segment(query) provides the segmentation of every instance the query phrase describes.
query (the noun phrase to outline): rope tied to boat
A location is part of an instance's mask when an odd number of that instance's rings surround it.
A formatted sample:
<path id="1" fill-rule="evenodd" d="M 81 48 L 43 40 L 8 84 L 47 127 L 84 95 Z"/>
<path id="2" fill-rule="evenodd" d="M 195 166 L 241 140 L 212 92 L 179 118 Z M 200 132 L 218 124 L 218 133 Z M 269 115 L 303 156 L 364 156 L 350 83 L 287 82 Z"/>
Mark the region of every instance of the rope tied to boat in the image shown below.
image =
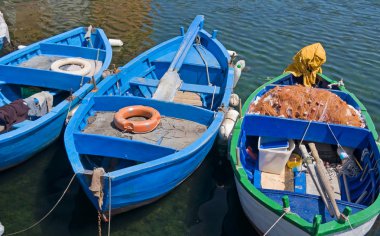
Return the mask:
<path id="1" fill-rule="evenodd" d="M 109 194 L 108 192 L 109 198 L 109 204 L 108 208 L 109 206 L 108 213 L 108 236 L 110 236 L 111 224 L 111 198 L 112 196 L 111 191 L 112 187 L 111 189 L 111 182 L 112 184 L 111 178 L 108 172 L 109 188 Z"/>
<path id="2" fill-rule="evenodd" d="M 101 223 L 102 219 L 102 215 L 101 211 L 103 204 L 103 195 L 104 197 L 103 188 L 103 182 L 102 177 L 104 176 L 105 172 L 106 171 L 102 168 L 95 168 L 93 171 L 92 175 L 91 184 L 89 188 L 92 192 L 94 196 L 98 198 L 98 212 L 97 210 L 98 216 L 98 235 L 101 236 L 102 234 Z"/>
<path id="3" fill-rule="evenodd" d="M 349 218 L 350 217 L 343 214 L 339 215 L 342 217 L 340 218 L 343 218 L 349 225 L 351 229 L 352 231 L 353 229 L 353 228 Z"/>
<path id="4" fill-rule="evenodd" d="M 98 235 L 101 236 L 102 234 L 102 225 L 101 227 L 102 219 L 102 210 L 104 198 L 104 191 L 103 193 L 104 185 L 104 180 L 101 178 L 107 177 L 108 179 L 108 189 L 109 187 L 108 194 L 109 199 L 108 206 L 108 235 L 110 235 L 111 223 L 111 200 L 112 196 L 111 192 L 112 186 L 111 188 L 112 179 L 109 173 L 106 174 L 104 168 L 98 167 L 99 168 L 94 168 L 92 175 L 91 185 L 90 185 L 89 189 L 93 192 L 94 196 L 98 198 Z"/>
<path id="5" fill-rule="evenodd" d="M 265 233 L 263 236 L 266 236 L 275 226 L 286 214 L 295 214 L 290 211 L 290 207 L 286 207 L 284 208 L 283 209 L 283 213 L 274 223 Z"/>
<path id="6" fill-rule="evenodd" d="M 206 73 L 209 87 L 210 86 L 212 86 L 210 79 L 208 67 L 208 63 L 207 62 L 203 56 L 200 50 L 198 49 L 200 48 L 204 49 L 203 48 L 201 44 L 201 39 L 198 35 L 196 38 L 196 47 L 195 47 L 201 58 L 205 65 Z M 204 52 L 206 53 L 205 49 Z"/>
<path id="7" fill-rule="evenodd" d="M 73 92 L 71 88 L 70 93 L 69 99 L 70 101 L 69 106 L 67 112 L 65 121 L 66 125 L 68 124 L 70 119 L 69 120 L 69 116 L 72 104 L 74 98 L 73 97 Z"/>
<path id="8" fill-rule="evenodd" d="M 26 232 L 27 231 L 33 228 L 39 224 L 44 220 L 52 213 L 62 200 L 65 195 L 70 187 L 75 178 L 76 174 L 75 172 L 74 174 L 69 182 L 69 183 L 64 191 L 58 200 L 48 212 L 39 220 L 35 223 L 28 227 L 22 230 L 14 232 L 9 234 L 4 234 L 7 236 L 15 235 Z"/>

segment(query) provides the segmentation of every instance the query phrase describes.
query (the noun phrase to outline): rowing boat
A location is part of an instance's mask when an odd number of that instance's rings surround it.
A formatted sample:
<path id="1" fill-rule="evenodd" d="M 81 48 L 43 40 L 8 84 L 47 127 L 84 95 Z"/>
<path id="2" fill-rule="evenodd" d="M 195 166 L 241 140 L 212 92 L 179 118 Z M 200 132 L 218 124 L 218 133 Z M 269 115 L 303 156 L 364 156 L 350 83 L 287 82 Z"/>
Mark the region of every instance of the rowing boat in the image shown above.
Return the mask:
<path id="1" fill-rule="evenodd" d="M 99 84 L 99 92 L 88 96 L 76 112 L 65 132 L 65 145 L 70 162 L 84 191 L 98 211 L 107 216 L 123 212 L 155 201 L 177 186 L 196 170 L 211 149 L 224 117 L 223 110 L 227 109 L 233 85 L 233 68 L 229 66 L 230 57 L 223 45 L 216 38 L 216 31 L 211 35 L 203 29 L 203 16 L 197 16 L 186 33 L 182 30 L 182 34 L 158 45 L 143 53 L 121 68 L 119 73 L 111 76 Z M 162 119 L 156 128 L 147 133 L 134 133 L 119 130 L 114 123 L 115 113 L 124 108 L 145 109 L 135 105 L 148 107 L 157 111 Z M 169 74 L 179 73 L 180 83 L 177 88 L 171 84 L 179 77 L 165 77 L 169 69 Z M 96 173 L 100 168 L 104 171 Z"/>
<path id="2" fill-rule="evenodd" d="M 0 107 L 6 107 L 14 101 L 22 99 L 26 102 L 28 98 L 37 99 L 35 106 L 46 105 L 37 96 L 42 93 L 49 98 L 45 102 L 50 104 L 44 113 L 29 115 L 23 121 L 12 124 L 9 129 L 0 133 L 0 171 L 16 165 L 26 160 L 50 144 L 60 135 L 69 111 L 77 105 L 94 87 L 94 83 L 99 82 L 103 71 L 109 66 L 112 55 L 112 49 L 103 30 L 80 27 L 33 44 L 0 58 Z"/>
<path id="3" fill-rule="evenodd" d="M 371 118 L 366 109 L 356 96 L 347 90 L 341 82 L 335 81 L 322 74 L 318 74 L 319 83 L 317 85 L 320 89 L 332 92 L 358 111 L 365 122 L 365 128 L 323 122 L 272 116 L 254 113 L 250 112 L 250 106 L 274 88 L 286 90 L 288 86 L 294 85 L 298 79 L 291 74 L 286 73 L 262 85 L 250 95 L 242 109 L 242 117 L 237 123 L 234 129 L 229 150 L 237 189 L 242 207 L 246 215 L 257 231 L 270 235 L 363 235 L 368 232 L 375 222 L 380 210 L 379 188 L 380 184 L 379 149 L 378 136 Z M 314 143 L 324 164 L 304 162 L 304 166 L 291 170 L 282 164 L 283 173 L 272 174 L 262 169 L 261 163 L 279 165 L 283 160 L 278 156 L 291 151 L 291 144 Z M 338 155 L 340 149 L 345 150 L 346 155 L 351 159 L 355 170 L 348 173 Z M 324 173 L 328 176 L 326 185 L 322 180 Z M 263 138 L 269 143 L 262 143 Z M 279 151 L 274 148 L 285 148 Z M 303 153 L 309 159 L 309 154 Z M 271 149 L 263 150 L 269 146 Z M 329 196 L 328 191 L 333 194 Z M 270 151 L 273 155 L 269 156 Z"/>

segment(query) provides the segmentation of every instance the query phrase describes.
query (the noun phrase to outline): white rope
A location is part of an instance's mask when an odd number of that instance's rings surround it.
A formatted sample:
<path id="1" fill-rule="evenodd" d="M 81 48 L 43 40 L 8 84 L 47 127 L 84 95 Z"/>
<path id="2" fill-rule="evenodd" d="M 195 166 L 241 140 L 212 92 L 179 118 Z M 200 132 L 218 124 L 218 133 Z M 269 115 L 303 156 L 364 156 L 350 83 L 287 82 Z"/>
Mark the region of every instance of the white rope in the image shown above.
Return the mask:
<path id="1" fill-rule="evenodd" d="M 283 208 L 284 212 L 274 223 L 265 233 L 263 236 L 266 236 L 274 227 L 287 213 L 290 213 L 290 208 Z"/>
<path id="2" fill-rule="evenodd" d="M 111 224 L 111 196 L 112 198 L 111 189 L 111 178 L 108 172 L 109 186 L 109 207 L 108 212 L 109 210 L 108 216 L 109 220 L 108 218 L 108 236 L 110 236 Z"/>
<path id="3" fill-rule="evenodd" d="M 353 228 L 349 218 L 349 216 L 345 216 L 344 214 L 341 214 L 341 217 L 346 221 L 347 221 L 351 229 L 352 231 L 353 229 Z"/>
<path id="4" fill-rule="evenodd" d="M 301 145 L 306 135 L 310 125 L 312 121 L 311 119 L 308 123 L 307 127 L 305 131 L 301 140 L 300 145 Z"/>
<path id="5" fill-rule="evenodd" d="M 337 142 L 338 147 L 342 149 L 344 151 L 343 147 L 341 146 L 339 142 L 331 128 L 328 122 L 327 125 L 336 142 Z"/>
<path id="6" fill-rule="evenodd" d="M 116 86 L 119 92 L 120 97 L 122 95 L 119 83 L 119 79 L 116 83 Z"/>
<path id="7" fill-rule="evenodd" d="M 212 100 L 210 108 L 212 110 L 213 105 L 214 103 L 214 99 L 216 90 L 216 86 L 214 86 L 214 92 L 213 90 Z"/>
<path id="8" fill-rule="evenodd" d="M 80 88 L 83 86 L 84 78 L 85 75 L 82 75 L 81 81 L 80 84 Z"/>
<path id="9" fill-rule="evenodd" d="M 73 97 L 72 90 L 70 96 L 70 101 L 68 110 L 66 116 L 66 118 L 65 121 L 67 125 L 69 121 L 69 119 L 68 119 L 70 111 L 72 104 L 74 98 Z"/>
<path id="10" fill-rule="evenodd" d="M 99 58 L 100 48 L 98 48 L 97 53 L 96 62 L 95 60 L 95 64 L 94 75 L 96 72 L 97 65 Z"/>
<path id="11" fill-rule="evenodd" d="M 200 45 L 197 41 L 197 43 L 196 47 L 195 47 L 201 58 L 205 65 L 207 78 L 208 82 L 208 85 L 211 86 L 212 84 L 211 85 L 209 74 L 207 61 L 205 59 L 199 49 L 199 45 Z"/>
<path id="12" fill-rule="evenodd" d="M 48 213 L 38 221 L 32 225 L 27 228 L 13 233 L 7 234 L 5 235 L 11 236 L 9 235 L 14 235 L 25 232 L 26 231 L 30 229 L 31 229 L 36 226 L 49 216 L 58 205 L 61 201 L 71 185 L 76 175 L 76 172 L 71 179 L 69 183 L 61 196 L 56 203 Z"/>

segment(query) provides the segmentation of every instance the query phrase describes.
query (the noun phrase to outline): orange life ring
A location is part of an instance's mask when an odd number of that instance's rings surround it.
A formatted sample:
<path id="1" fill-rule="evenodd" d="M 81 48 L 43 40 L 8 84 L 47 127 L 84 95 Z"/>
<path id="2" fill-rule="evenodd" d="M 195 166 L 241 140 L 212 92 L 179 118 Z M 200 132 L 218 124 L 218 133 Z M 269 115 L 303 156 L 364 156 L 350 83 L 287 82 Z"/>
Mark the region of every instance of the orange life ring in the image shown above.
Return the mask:
<path id="1" fill-rule="evenodd" d="M 114 123 L 117 128 L 121 130 L 133 133 L 145 133 L 150 132 L 156 128 L 160 122 L 160 116 L 159 112 L 155 109 L 151 107 L 145 106 L 138 105 L 132 106 L 125 107 L 116 112 L 114 118 Z M 134 117 L 143 117 L 147 119 L 139 121 L 137 120 L 133 121 L 128 119 Z"/>

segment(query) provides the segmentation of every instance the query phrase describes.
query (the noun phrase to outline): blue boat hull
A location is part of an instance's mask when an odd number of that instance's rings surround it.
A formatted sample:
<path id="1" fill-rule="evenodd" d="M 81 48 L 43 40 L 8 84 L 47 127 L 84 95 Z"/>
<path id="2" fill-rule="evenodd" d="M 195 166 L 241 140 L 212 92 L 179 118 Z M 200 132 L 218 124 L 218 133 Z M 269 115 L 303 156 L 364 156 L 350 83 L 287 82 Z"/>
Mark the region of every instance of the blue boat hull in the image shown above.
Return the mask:
<path id="1" fill-rule="evenodd" d="M 10 138 L 0 143 L 0 150 L 1 154 L 0 165 L 1 166 L 0 171 L 9 168 L 25 161 L 41 150 L 48 146 L 51 143 L 58 138 L 61 132 L 66 116 L 63 112 L 60 116 L 57 116 L 45 123 L 43 127 L 39 129 L 35 129 L 24 132 L 20 134 L 20 136 Z"/>
<path id="2" fill-rule="evenodd" d="M 217 134 L 217 130 L 215 130 L 209 140 L 195 152 L 186 156 L 186 160 L 168 165 L 163 167 L 141 173 L 137 176 L 122 176 L 111 179 L 112 194 L 111 204 L 112 214 L 116 214 L 136 208 L 152 202 L 158 199 L 168 193 L 183 182 L 188 177 L 198 168 L 212 147 Z M 104 187 L 106 192 L 104 206 L 105 215 L 109 207 L 109 182 L 105 180 L 106 184 Z M 94 206 L 98 206 L 98 199 L 93 197 L 93 193 L 88 188 L 84 188 L 87 195 L 94 205 Z M 88 186 L 88 176 L 80 175 L 79 179 L 84 186 Z"/>

